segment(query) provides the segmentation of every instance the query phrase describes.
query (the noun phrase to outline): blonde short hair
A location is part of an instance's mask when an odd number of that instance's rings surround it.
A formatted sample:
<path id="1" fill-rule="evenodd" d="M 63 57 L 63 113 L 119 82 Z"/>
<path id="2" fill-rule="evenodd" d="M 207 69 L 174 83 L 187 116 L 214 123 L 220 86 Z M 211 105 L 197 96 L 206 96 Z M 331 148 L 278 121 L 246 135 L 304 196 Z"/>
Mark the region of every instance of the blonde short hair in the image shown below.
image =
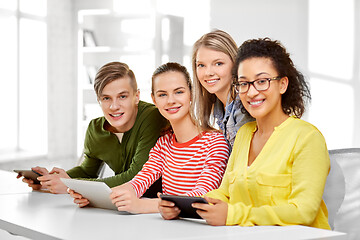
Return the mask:
<path id="1" fill-rule="evenodd" d="M 115 80 L 129 76 L 130 80 L 130 84 L 134 91 L 135 93 L 137 90 L 137 84 L 135 76 L 132 70 L 129 68 L 127 64 L 120 62 L 110 62 L 101 67 L 97 73 L 95 78 L 94 85 L 94 89 L 98 99 L 100 97 L 105 86 Z"/>

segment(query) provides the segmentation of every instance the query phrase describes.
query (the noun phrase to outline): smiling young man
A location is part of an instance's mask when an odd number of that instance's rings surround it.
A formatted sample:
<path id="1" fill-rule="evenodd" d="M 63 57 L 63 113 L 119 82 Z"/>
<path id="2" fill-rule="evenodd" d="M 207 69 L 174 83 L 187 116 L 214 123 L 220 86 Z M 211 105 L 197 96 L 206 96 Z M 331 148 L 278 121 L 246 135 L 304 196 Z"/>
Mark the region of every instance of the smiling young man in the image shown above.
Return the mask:
<path id="1" fill-rule="evenodd" d="M 38 178 L 42 184 L 33 184 L 31 180 L 24 179 L 33 189 L 47 188 L 53 193 L 66 193 L 67 187 L 60 181 L 60 177 L 67 178 L 82 178 L 105 182 L 110 188 L 127 182 L 133 178 L 141 169 L 143 165 L 148 159 L 150 149 L 154 146 L 157 140 L 160 135 L 160 131 L 167 125 L 167 121 L 163 118 L 156 107 L 152 104 L 140 101 L 139 97 L 140 93 L 137 87 L 136 79 L 132 71 L 126 64 L 118 62 L 112 62 L 102 66 L 96 76 L 94 86 L 98 101 L 103 112 L 104 116 L 92 120 L 89 125 L 87 131 L 84 144 L 84 160 L 80 165 L 67 171 L 59 168 L 55 168 L 49 173 L 45 168 L 37 167 L 32 169 L 44 175 Z M 98 173 L 104 162 L 115 172 L 114 176 L 98 179 Z"/>

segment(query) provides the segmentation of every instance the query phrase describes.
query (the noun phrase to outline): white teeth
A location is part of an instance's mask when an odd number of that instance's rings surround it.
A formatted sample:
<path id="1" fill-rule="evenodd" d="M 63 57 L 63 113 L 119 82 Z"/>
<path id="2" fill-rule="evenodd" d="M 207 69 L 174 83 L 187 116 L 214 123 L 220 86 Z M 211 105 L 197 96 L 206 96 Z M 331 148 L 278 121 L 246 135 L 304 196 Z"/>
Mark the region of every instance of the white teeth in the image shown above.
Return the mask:
<path id="1" fill-rule="evenodd" d="M 214 83 L 219 80 L 207 80 L 207 83 L 211 83 L 209 84 Z"/>
<path id="2" fill-rule="evenodd" d="M 113 117 L 118 117 L 122 115 L 122 113 L 120 114 L 112 114 Z"/>
<path id="3" fill-rule="evenodd" d="M 258 100 L 260 101 L 250 102 L 250 105 L 254 105 L 259 104 L 263 102 L 263 100 Z"/>

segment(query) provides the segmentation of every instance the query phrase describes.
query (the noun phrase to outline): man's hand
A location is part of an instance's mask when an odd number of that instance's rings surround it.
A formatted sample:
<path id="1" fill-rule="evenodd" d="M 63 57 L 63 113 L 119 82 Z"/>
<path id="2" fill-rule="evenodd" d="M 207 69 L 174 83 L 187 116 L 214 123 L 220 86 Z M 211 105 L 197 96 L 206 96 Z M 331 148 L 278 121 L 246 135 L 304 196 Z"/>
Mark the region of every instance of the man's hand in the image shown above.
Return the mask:
<path id="1" fill-rule="evenodd" d="M 67 186 L 59 179 L 62 178 L 70 178 L 70 176 L 66 173 L 64 169 L 58 168 L 54 168 L 46 175 L 44 175 L 40 177 L 38 177 L 39 182 L 40 181 L 42 188 L 46 188 L 47 189 L 52 193 L 56 194 L 63 193 L 67 193 Z"/>
<path id="2" fill-rule="evenodd" d="M 24 177 L 22 180 L 25 183 L 34 190 L 37 190 L 44 189 L 41 184 L 35 184 L 33 180 L 29 179 Z M 47 169 L 42 167 L 37 166 L 37 167 L 32 168 L 32 170 L 37 172 L 42 175 L 48 175 L 49 173 Z M 22 176 L 23 175 L 19 174 L 18 173 L 17 178 L 21 178 Z"/>
<path id="3" fill-rule="evenodd" d="M 89 204 L 89 200 L 85 198 L 80 194 L 71 189 L 67 189 L 67 191 L 70 195 L 70 196 L 74 198 L 74 203 L 78 205 L 80 207 L 84 207 L 88 205 Z"/>

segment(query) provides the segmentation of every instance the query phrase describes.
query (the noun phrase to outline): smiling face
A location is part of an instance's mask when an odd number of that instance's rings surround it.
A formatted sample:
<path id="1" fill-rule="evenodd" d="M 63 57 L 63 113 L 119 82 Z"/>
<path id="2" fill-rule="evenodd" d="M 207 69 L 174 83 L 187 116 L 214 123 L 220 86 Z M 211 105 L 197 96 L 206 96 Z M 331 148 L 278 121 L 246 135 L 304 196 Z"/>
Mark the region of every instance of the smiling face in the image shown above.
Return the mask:
<path id="1" fill-rule="evenodd" d="M 138 108 L 137 105 L 139 102 L 139 91 L 134 91 L 130 83 L 130 78 L 127 76 L 125 76 L 109 83 L 104 87 L 98 99 L 104 115 L 107 121 L 111 126 L 109 130 L 113 132 L 125 132 L 131 129 L 135 122 L 136 117 Z"/>
<path id="2" fill-rule="evenodd" d="M 231 70 L 233 66 L 233 63 L 230 57 L 226 54 L 220 51 L 218 51 L 205 47 L 200 47 L 197 52 L 196 57 L 196 74 L 201 84 L 207 91 L 216 95 L 220 99 L 226 99 L 232 82 L 232 77 Z"/>
<path id="3" fill-rule="evenodd" d="M 244 93 L 239 94 L 241 100 L 245 108 L 250 114 L 252 116 L 258 120 L 263 119 L 268 117 L 272 118 L 282 116 L 285 114 L 282 109 L 281 100 L 281 95 L 286 91 L 288 83 L 288 79 L 284 77 L 279 80 L 270 81 L 270 86 L 267 90 L 263 91 L 259 91 L 255 89 L 253 85 L 251 85 L 248 91 Z M 257 79 L 262 78 L 271 78 L 278 77 L 278 73 L 273 64 L 271 60 L 267 58 L 258 57 L 254 57 L 240 62 L 238 70 L 238 81 L 244 81 L 251 82 Z"/>
<path id="4" fill-rule="evenodd" d="M 170 71 L 159 74 L 155 77 L 153 81 L 153 91 L 152 98 L 154 103 L 157 107 L 162 115 L 169 120 L 172 125 L 176 122 L 183 120 L 186 118 L 190 118 L 190 106 L 191 94 L 190 89 L 187 83 L 183 73 L 175 71 Z"/>

